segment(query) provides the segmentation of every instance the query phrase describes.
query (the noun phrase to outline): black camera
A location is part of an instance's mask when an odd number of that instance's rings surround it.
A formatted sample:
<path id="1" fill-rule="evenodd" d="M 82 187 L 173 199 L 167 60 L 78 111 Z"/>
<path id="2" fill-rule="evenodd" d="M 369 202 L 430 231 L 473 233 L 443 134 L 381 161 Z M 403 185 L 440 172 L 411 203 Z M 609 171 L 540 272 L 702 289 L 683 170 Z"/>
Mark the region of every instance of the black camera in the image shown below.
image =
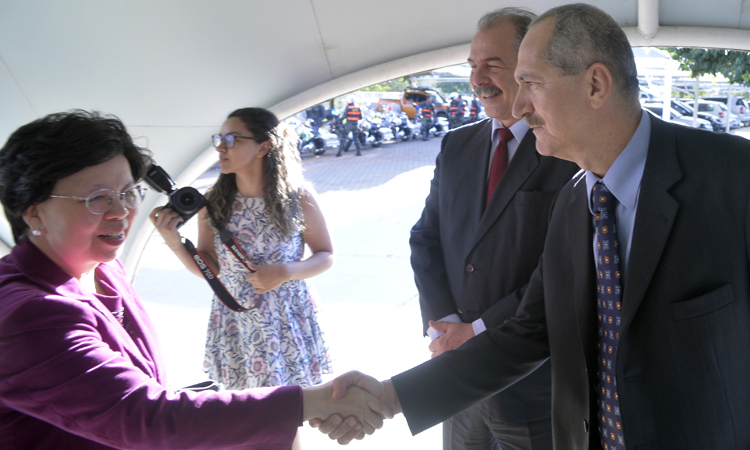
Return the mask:
<path id="1" fill-rule="evenodd" d="M 177 227 L 181 226 L 197 213 L 202 208 L 208 205 L 207 199 L 196 189 L 192 187 L 185 187 L 175 190 L 173 181 L 163 168 L 154 164 L 148 170 L 145 179 L 146 183 L 156 191 L 160 193 L 166 193 L 169 197 L 169 201 L 163 208 L 170 208 L 179 214 L 184 219 Z"/>

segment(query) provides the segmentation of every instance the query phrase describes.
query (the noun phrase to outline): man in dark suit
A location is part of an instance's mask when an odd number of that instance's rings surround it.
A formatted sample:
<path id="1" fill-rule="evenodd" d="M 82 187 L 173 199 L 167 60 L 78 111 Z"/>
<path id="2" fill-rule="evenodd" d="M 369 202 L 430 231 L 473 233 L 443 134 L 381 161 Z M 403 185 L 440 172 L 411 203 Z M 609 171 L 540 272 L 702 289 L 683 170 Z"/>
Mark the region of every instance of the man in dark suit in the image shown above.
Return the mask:
<path id="1" fill-rule="evenodd" d="M 486 328 L 496 326 L 515 314 L 519 299 L 508 295 L 526 284 L 537 264 L 543 247 L 550 205 L 557 192 L 579 170 L 575 164 L 555 158 L 540 156 L 535 149 L 535 139 L 528 126 L 512 116 L 512 106 L 518 86 L 513 76 L 516 65 L 518 46 L 535 15 L 521 8 L 504 8 L 486 14 L 479 20 L 468 60 L 472 70 L 470 82 L 490 119 L 453 130 L 444 137 L 431 186 L 421 218 L 412 229 L 410 242 L 412 253 L 411 260 L 419 293 L 424 330 L 433 340 L 430 346 L 433 357 L 457 347 Z M 550 413 L 551 409 L 550 364 L 545 365 L 511 388 L 447 420 L 443 426 L 443 446 L 444 450 L 491 449 L 552 449 Z M 496 304 L 499 309 L 491 321 L 483 320 L 482 314 Z M 499 149 L 501 131 L 511 131 L 510 139 Z M 505 169 L 500 176 L 493 176 L 492 169 L 502 160 Z"/>
<path id="2" fill-rule="evenodd" d="M 520 46 L 516 78 L 521 85 L 514 106 L 514 115 L 524 116 L 534 131 L 539 153 L 576 161 L 585 172 L 563 187 L 553 205 L 544 250 L 514 318 L 472 339 L 457 350 L 446 353 L 380 384 L 380 394 L 396 411 L 403 410 L 412 432 L 420 431 L 515 383 L 550 357 L 552 365 L 554 445 L 558 449 L 711 449 L 750 448 L 750 247 L 750 140 L 669 124 L 640 110 L 635 64 L 626 36 L 611 17 L 591 5 L 578 4 L 556 7 L 536 19 Z M 351 374 L 337 380 L 336 395 L 348 384 L 372 385 L 372 378 Z"/>

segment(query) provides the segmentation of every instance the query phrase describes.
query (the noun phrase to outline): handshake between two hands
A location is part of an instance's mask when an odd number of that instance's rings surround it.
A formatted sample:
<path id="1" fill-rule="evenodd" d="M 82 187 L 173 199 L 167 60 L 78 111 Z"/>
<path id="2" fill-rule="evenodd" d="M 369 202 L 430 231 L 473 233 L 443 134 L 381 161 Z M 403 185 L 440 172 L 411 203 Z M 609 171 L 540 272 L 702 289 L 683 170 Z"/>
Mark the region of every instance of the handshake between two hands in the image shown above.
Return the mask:
<path id="1" fill-rule="evenodd" d="M 363 439 L 365 435 L 370 435 L 383 426 L 384 419 L 389 419 L 402 411 L 394 388 L 389 379 L 382 382 L 359 372 L 351 371 L 323 385 L 303 388 L 303 421 L 309 421 L 312 426 L 344 446 L 354 439 Z"/>
<path id="2" fill-rule="evenodd" d="M 379 381 L 369 376 L 353 370 L 324 385 L 303 388 L 303 421 L 309 421 L 310 425 L 343 445 L 347 444 L 354 439 L 363 439 L 365 435 L 370 435 L 382 427 L 384 420 L 402 412 L 400 403 L 391 380 Z M 468 323 L 440 321 L 430 321 L 429 326 L 435 333 L 429 349 L 433 358 L 449 350 L 455 349 L 475 335 L 474 327 Z"/>

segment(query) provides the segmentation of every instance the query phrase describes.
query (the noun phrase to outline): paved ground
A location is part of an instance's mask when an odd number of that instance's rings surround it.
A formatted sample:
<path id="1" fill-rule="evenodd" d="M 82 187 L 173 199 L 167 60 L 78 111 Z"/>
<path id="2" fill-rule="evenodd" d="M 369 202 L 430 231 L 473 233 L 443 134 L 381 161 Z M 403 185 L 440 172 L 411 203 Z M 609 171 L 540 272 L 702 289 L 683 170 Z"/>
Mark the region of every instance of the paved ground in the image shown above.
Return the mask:
<path id="1" fill-rule="evenodd" d="M 316 189 L 336 245 L 336 263 L 332 269 L 313 280 L 322 300 L 320 321 L 335 360 L 335 373 L 325 379 L 355 368 L 382 380 L 428 359 L 427 342 L 421 335 L 419 308 L 409 262 L 408 236 L 410 228 L 419 217 L 429 185 L 440 140 L 435 138 L 425 143 L 420 140 L 387 144 L 377 149 L 366 148 L 360 158 L 351 151 L 338 159 L 330 148 L 323 156 L 306 158 L 303 162 L 305 173 Z M 205 281 L 188 273 L 164 245 L 159 236 L 155 234 L 143 255 L 135 283 L 158 329 L 173 386 L 183 386 L 205 378 L 201 366 L 211 292 Z M 386 423 L 384 429 L 363 441 L 351 444 L 354 449 L 441 449 L 440 426 L 411 437 L 403 416 Z M 314 430 L 304 426 L 302 433 L 306 449 L 331 449 L 335 445 Z M 184 234 L 195 241 L 196 230 L 194 220 L 183 227 Z M 210 174 L 195 184 L 199 188 L 211 183 L 212 179 Z M 750 139 L 750 127 L 733 132 Z"/>
<path id="2" fill-rule="evenodd" d="M 335 148 L 318 157 L 306 157 L 303 161 L 306 176 L 317 192 L 336 246 L 336 263 L 330 271 L 312 279 L 322 301 L 320 320 L 333 356 L 335 373 L 325 379 L 355 368 L 383 380 L 428 359 L 427 343 L 421 335 L 421 318 L 409 260 L 408 231 L 419 217 L 428 191 L 440 140 L 434 138 L 427 142 L 419 140 L 387 143 L 376 149 L 366 146 L 360 158 L 350 151 L 337 158 Z M 158 328 L 172 385 L 182 386 L 205 378 L 201 366 L 211 292 L 205 281 L 187 272 L 155 233 L 141 260 L 135 284 Z M 402 416 L 386 423 L 384 429 L 363 441 L 351 444 L 356 449 L 441 448 L 440 426 L 412 437 Z M 306 426 L 302 429 L 306 449 L 336 448 L 328 439 Z M 197 230 L 192 220 L 183 227 L 184 234 L 195 242 Z M 212 181 L 212 174 L 195 184 L 199 189 Z"/>

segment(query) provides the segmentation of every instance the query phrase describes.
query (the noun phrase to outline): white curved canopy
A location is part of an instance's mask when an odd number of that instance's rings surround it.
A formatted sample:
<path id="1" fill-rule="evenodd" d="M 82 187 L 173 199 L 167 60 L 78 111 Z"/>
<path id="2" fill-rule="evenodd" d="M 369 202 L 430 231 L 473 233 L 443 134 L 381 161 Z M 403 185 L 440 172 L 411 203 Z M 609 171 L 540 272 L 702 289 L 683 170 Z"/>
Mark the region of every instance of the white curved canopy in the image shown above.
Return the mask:
<path id="1" fill-rule="evenodd" d="M 0 142 L 19 126 L 49 113 L 75 108 L 94 109 L 118 115 L 176 181 L 179 186 L 190 183 L 215 160 L 208 139 L 231 110 L 249 105 L 271 108 L 281 119 L 309 106 L 380 81 L 466 61 L 477 19 L 485 12 L 504 6 L 525 6 L 539 13 L 565 2 L 554 0 L 526 0 L 522 2 L 499 0 L 473 0 L 459 3 L 446 0 L 381 0 L 369 3 L 352 0 L 278 0 L 274 1 L 210 0 L 0 0 Z M 588 2 L 609 12 L 624 28 L 633 46 L 691 46 L 750 50 L 750 2 L 743 0 L 601 0 Z M 131 270 L 151 229 L 141 213 L 123 258 Z M 142 210 L 147 211 L 160 199 L 151 193 Z M 9 231 L 0 229 L 1 241 L 13 243 Z"/>

